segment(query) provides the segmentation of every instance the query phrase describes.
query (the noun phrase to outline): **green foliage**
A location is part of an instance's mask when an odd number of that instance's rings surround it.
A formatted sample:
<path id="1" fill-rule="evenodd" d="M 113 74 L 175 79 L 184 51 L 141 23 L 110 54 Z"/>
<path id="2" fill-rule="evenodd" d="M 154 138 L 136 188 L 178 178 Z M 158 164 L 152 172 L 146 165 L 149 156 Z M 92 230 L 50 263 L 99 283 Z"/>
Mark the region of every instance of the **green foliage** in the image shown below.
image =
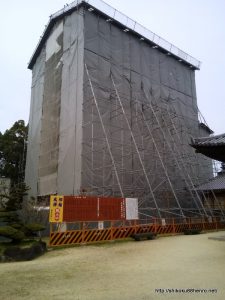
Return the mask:
<path id="1" fill-rule="evenodd" d="M 0 236 L 2 236 L 11 239 L 14 243 L 22 240 L 26 237 L 36 236 L 36 232 L 42 231 L 46 228 L 40 224 L 34 223 L 25 225 L 20 219 L 18 213 L 23 207 L 23 198 L 27 193 L 28 187 L 23 182 L 14 185 L 11 189 L 10 193 L 7 197 L 8 201 L 4 202 L 5 207 L 0 209 L 0 221 L 2 226 L 0 226 Z"/>
<path id="2" fill-rule="evenodd" d="M 9 225 L 9 224 L 4 226 L 0 226 L 0 236 L 1 236 L 12 239 L 15 243 L 15 241 L 20 241 L 25 238 L 28 237 L 36 236 L 36 233 L 41 231 L 45 230 L 45 227 L 43 225 L 35 223 L 28 224 L 24 225 L 24 224 L 20 222 L 18 223 L 13 223 Z"/>
<path id="3" fill-rule="evenodd" d="M 6 236 L 10 236 L 9 237 L 13 235 L 18 231 L 10 226 L 1 226 L 0 229 L 0 235 Z"/>
<path id="4" fill-rule="evenodd" d="M 3 255 L 4 253 L 4 261 L 24 261 L 31 260 L 39 256 L 44 254 L 47 250 L 46 243 L 42 241 L 38 241 L 40 242 L 33 243 L 30 247 L 23 248 L 17 247 L 8 247 L 8 248 L 4 250 Z"/>
<path id="5" fill-rule="evenodd" d="M 0 236 L 6 237 L 11 239 L 15 242 L 19 242 L 25 238 L 25 236 L 23 232 L 14 228 L 10 226 L 1 226 L 0 229 Z"/>
<path id="6" fill-rule="evenodd" d="M 15 185 L 11 188 L 9 196 L 8 197 L 7 196 L 8 200 L 5 205 L 5 208 L 10 211 L 16 210 L 20 210 L 22 207 L 23 201 L 23 197 L 27 195 L 27 192 L 29 189 L 24 182 L 22 182 Z"/>
<path id="7" fill-rule="evenodd" d="M 6 177 L 10 178 L 13 185 L 24 180 L 25 161 L 26 151 L 26 143 L 28 130 L 28 126 L 25 126 L 25 122 L 22 120 L 20 120 L 16 122 L 15 121 L 14 125 L 3 134 L 0 131 L 0 176 Z"/>
<path id="8" fill-rule="evenodd" d="M 28 128 L 25 124 L 23 120 L 19 120 L 9 129 L 3 134 L 0 131 L 0 177 L 6 177 L 11 179 L 11 186 L 9 194 L 5 192 L 0 198 L 8 199 L 3 202 L 2 200 L 0 212 L 0 235 L 8 238 L 15 242 L 21 241 L 23 238 L 35 235 L 36 233 L 45 229 L 45 227 L 40 224 L 34 223 L 25 225 L 26 219 L 24 215 L 24 205 L 23 200 L 29 189 L 24 182 L 24 176 L 26 152 L 26 144 Z M 30 204 L 30 210 L 34 211 L 34 206 L 33 201 Z M 23 221 L 21 221 L 18 214 L 22 215 Z"/>
<path id="9" fill-rule="evenodd" d="M 10 218 L 14 218 L 16 215 L 17 214 L 13 211 L 11 211 L 1 210 L 0 213 L 0 218 L 5 218 L 9 219 Z"/>
<path id="10" fill-rule="evenodd" d="M 24 230 L 23 231 L 26 236 L 26 237 L 30 237 L 37 236 L 37 233 L 46 229 L 45 226 L 42 225 L 37 223 L 31 223 L 24 225 L 24 227 L 20 230 Z"/>
<path id="11" fill-rule="evenodd" d="M 31 232 L 37 232 L 45 230 L 45 226 L 42 225 L 37 223 L 33 223 L 25 225 L 25 228 Z"/>
<path id="12" fill-rule="evenodd" d="M 11 223 L 13 224 L 9 225 L 15 229 L 19 230 L 23 229 L 23 224 L 21 223 Z"/>
<path id="13" fill-rule="evenodd" d="M 18 215 L 16 211 L 8 211 L 5 209 L 0 211 L 0 222 L 4 222 L 9 224 L 13 223 L 18 222 L 19 218 L 18 219 Z"/>

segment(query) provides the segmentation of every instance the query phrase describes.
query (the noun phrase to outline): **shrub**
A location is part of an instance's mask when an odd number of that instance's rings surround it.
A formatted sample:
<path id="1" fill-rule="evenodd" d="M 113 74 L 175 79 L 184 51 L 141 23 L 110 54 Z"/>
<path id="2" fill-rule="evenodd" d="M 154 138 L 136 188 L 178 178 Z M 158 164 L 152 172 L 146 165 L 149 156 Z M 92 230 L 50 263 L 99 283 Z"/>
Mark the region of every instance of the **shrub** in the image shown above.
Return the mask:
<path id="1" fill-rule="evenodd" d="M 33 223 L 25 225 L 26 229 L 32 232 L 36 232 L 45 230 L 45 226 L 42 225 L 37 223 Z"/>
<path id="2" fill-rule="evenodd" d="M 4 222 L 8 222 L 9 223 L 15 221 L 16 221 L 18 220 L 18 216 L 16 212 L 15 211 L 11 211 L 1 210 L 0 213 L 0 221 Z"/>
<path id="3" fill-rule="evenodd" d="M 23 232 L 14 228 L 10 226 L 1 226 L 0 229 L 0 236 L 1 236 L 12 239 L 14 243 L 15 242 L 19 242 L 25 238 L 25 236 Z"/>
<path id="4" fill-rule="evenodd" d="M 44 254 L 47 250 L 46 243 L 41 241 L 34 243 L 31 247 L 27 248 L 13 247 L 8 247 L 3 253 L 4 256 L 6 261 L 22 261 L 31 260 L 39 256 Z"/>
<path id="5" fill-rule="evenodd" d="M 20 229 L 24 226 L 20 223 L 13 223 L 9 225 L 15 229 L 20 230 L 22 230 Z"/>

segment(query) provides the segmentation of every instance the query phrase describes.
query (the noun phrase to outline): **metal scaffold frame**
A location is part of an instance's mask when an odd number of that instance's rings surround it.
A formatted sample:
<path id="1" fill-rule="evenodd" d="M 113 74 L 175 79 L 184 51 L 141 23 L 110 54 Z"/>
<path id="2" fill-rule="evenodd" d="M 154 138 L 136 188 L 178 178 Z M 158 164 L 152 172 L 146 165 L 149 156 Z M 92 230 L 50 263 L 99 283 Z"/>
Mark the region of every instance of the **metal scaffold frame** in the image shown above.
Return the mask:
<path id="1" fill-rule="evenodd" d="M 119 197 L 138 203 L 138 215 L 135 222 L 128 218 L 128 222 L 120 225 L 117 220 L 109 225 L 112 219 L 104 219 L 103 224 L 93 224 L 89 227 L 78 218 L 79 224 L 51 223 L 50 245 L 71 244 L 125 238 L 135 233 L 144 233 L 152 230 L 158 233 L 179 233 L 186 228 L 215 229 L 223 225 L 224 209 L 213 191 L 206 193 L 198 188 L 213 175 L 212 160 L 194 152 L 190 145 L 192 140 L 212 133 L 198 111 L 194 71 L 200 67 L 200 63 L 175 47 L 101 1 L 99 9 L 95 9 L 94 0 L 78 1 L 53 15 L 41 41 L 29 65 L 33 72 L 32 89 L 31 114 L 29 124 L 29 139 L 27 155 L 26 182 L 31 188 L 29 194 L 48 201 L 48 194 L 104 197 L 112 203 Z M 53 52 L 52 44 L 58 45 Z M 114 210 L 110 206 L 106 212 Z"/>
<path id="2" fill-rule="evenodd" d="M 202 198 L 207 205 L 207 200 L 203 192 L 197 191 L 196 187 L 205 180 L 199 176 L 197 170 L 200 165 L 199 157 L 192 149 L 188 149 L 190 136 L 199 134 L 186 125 L 184 118 L 181 113 L 176 111 L 172 104 L 166 103 L 156 103 L 146 91 L 142 89 L 142 99 L 131 99 L 126 95 L 120 94 L 112 74 L 110 76 L 111 81 L 110 104 L 106 100 L 97 98 L 95 92 L 99 87 L 93 83 L 87 64 L 85 62 L 85 69 L 91 93 L 84 104 L 84 109 L 91 105 L 91 117 L 89 122 L 83 124 L 83 128 L 91 128 L 91 140 L 84 140 L 84 145 L 88 146 L 91 153 L 91 163 L 92 173 L 87 192 L 100 195 L 105 195 L 109 193 L 115 196 L 139 197 L 140 218 L 151 217 L 165 218 L 172 214 L 177 217 L 196 216 L 205 217 L 209 219 L 217 215 L 215 211 L 210 206 L 204 207 Z M 104 184 L 105 172 L 106 168 L 112 168 L 113 184 L 109 186 Z M 94 167 L 94 153 L 102 154 L 102 164 Z M 102 176 L 102 185 L 94 185 L 95 172 L 100 172 Z M 132 169 L 125 169 L 124 161 L 129 157 L 132 162 Z M 125 174 L 132 175 L 132 186 L 126 186 Z M 93 133 L 95 126 L 100 126 L 102 131 L 96 138 Z M 178 174 L 181 182 L 174 182 L 173 174 Z M 185 196 L 189 205 L 183 205 Z M 220 214 L 224 217 L 224 213 L 219 205 Z M 206 170 L 210 161 L 207 161 Z M 95 145 L 101 145 L 100 149 Z"/>

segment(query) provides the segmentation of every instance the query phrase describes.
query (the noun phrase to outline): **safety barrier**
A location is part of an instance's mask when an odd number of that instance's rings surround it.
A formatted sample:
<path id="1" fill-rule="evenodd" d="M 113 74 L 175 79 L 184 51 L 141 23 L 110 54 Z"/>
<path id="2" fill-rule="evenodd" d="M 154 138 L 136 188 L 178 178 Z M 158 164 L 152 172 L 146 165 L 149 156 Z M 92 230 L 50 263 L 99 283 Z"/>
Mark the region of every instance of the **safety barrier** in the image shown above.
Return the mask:
<path id="1" fill-rule="evenodd" d="M 161 224 L 156 222 L 148 224 L 123 225 L 116 227 L 111 223 L 110 227 L 102 229 L 92 228 L 85 228 L 84 224 L 80 224 L 82 229 L 74 230 L 67 230 L 63 231 L 59 229 L 54 230 L 51 223 L 51 228 L 49 246 L 57 246 L 79 244 L 98 242 L 105 241 L 109 241 L 127 238 L 136 233 L 154 232 L 154 233 L 162 235 L 171 234 L 179 234 L 189 229 L 194 229 L 204 231 L 225 229 L 225 223 L 216 220 L 211 222 L 205 221 L 199 221 L 195 220 L 194 222 L 190 219 L 182 223 L 176 223 L 174 219 L 170 224 Z"/>

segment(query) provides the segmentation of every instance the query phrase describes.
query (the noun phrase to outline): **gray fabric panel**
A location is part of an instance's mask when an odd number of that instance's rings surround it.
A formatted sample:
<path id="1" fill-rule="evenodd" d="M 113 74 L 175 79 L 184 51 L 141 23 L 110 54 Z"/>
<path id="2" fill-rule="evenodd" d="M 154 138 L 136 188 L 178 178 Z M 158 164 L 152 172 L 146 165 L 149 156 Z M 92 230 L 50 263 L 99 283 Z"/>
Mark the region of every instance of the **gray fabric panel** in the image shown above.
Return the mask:
<path id="1" fill-rule="evenodd" d="M 25 180 L 26 184 L 30 187 L 29 196 L 36 196 L 37 194 L 38 170 L 40 147 L 41 117 L 42 119 L 42 107 L 44 87 L 44 81 L 45 59 L 45 46 L 41 52 L 32 71 L 32 76 L 31 99 L 30 109 L 29 126 L 28 143 L 26 163 Z"/>
<path id="2" fill-rule="evenodd" d="M 181 153 L 185 152 L 188 171 L 194 176 L 197 167 L 189 166 L 187 161 L 191 158 L 194 166 L 196 158 L 193 150 L 189 147 L 190 137 L 197 134 L 198 126 L 194 72 L 189 67 L 182 64 L 172 57 L 160 52 L 130 33 L 126 33 L 120 28 L 93 13 L 87 12 L 85 16 L 85 60 L 87 64 L 102 118 L 118 173 L 119 179 L 126 196 L 137 196 L 144 201 L 144 194 L 149 195 L 149 190 L 132 137 L 118 102 L 115 91 L 110 80 L 110 71 L 113 77 L 143 163 L 147 172 L 149 179 L 161 206 L 165 206 L 164 197 L 169 198 L 170 206 L 177 205 L 154 146 L 144 123 L 140 118 L 143 108 L 161 156 L 168 169 L 168 173 L 178 196 L 182 199 L 186 199 L 186 206 L 191 204 L 190 197 L 184 189 L 185 185 L 184 180 L 176 163 L 176 158 L 172 152 L 176 153 L 178 162 L 183 166 Z M 89 193 L 120 195 L 114 170 L 96 108 L 92 100 L 92 95 L 86 74 L 84 74 L 84 111 L 82 184 Z M 152 111 L 148 107 L 152 103 L 161 126 L 158 124 Z M 174 139 L 174 131 L 174 125 L 179 135 Z M 173 125 L 168 110 L 174 117 Z M 177 143 L 179 149 L 175 149 Z M 187 136 L 183 137 L 185 131 Z M 109 168 L 105 167 L 107 162 Z M 173 147 L 169 148 L 168 143 Z"/>
<path id="3" fill-rule="evenodd" d="M 122 48 L 123 42 L 122 37 L 123 39 L 122 30 L 119 28 L 118 28 L 112 24 L 111 27 L 110 33 L 111 39 L 111 60 L 112 64 L 114 64 L 118 66 L 118 67 L 122 65 L 123 59 L 123 53 Z"/>
<path id="4" fill-rule="evenodd" d="M 178 91 L 182 93 L 187 95 L 192 96 L 192 91 L 190 75 L 191 70 L 188 69 L 188 67 L 185 67 L 173 57 L 169 57 L 161 52 L 160 57 L 160 74 L 161 82 L 162 84 Z"/>
<path id="5" fill-rule="evenodd" d="M 110 31 L 110 22 L 106 22 L 101 18 L 99 19 L 98 30 L 98 51 L 97 53 L 103 57 L 108 60 L 110 60 L 111 54 L 111 50 Z"/>
<path id="6" fill-rule="evenodd" d="M 192 92 L 192 96 L 193 106 L 197 106 L 197 100 L 196 89 L 195 78 L 195 74 L 194 72 L 190 72 L 190 79 Z"/>
<path id="7" fill-rule="evenodd" d="M 130 53 L 131 57 L 130 64 L 131 70 L 140 74 L 142 73 L 141 66 L 141 57 L 142 53 L 141 48 L 141 44 L 139 40 L 140 39 L 135 38 L 131 38 L 130 41 Z M 124 34 L 126 34 L 125 32 Z M 125 53 L 124 55 L 126 55 Z"/>
<path id="8" fill-rule="evenodd" d="M 43 100 L 43 104 L 42 109 L 43 113 L 42 118 L 42 126 L 40 142 L 39 174 L 39 188 L 38 195 L 45 195 L 57 193 L 57 180 L 58 162 L 59 140 L 59 121 L 61 90 L 61 81 L 62 65 L 60 60 L 63 52 L 63 25 L 62 21 L 55 25 L 49 38 L 47 41 L 46 48 L 48 49 L 46 57 L 47 60 L 45 64 L 45 76 Z"/>
<path id="9" fill-rule="evenodd" d="M 160 81 L 160 52 L 156 49 L 150 47 L 144 42 L 142 42 L 142 65 L 142 69 L 145 64 L 147 66 L 147 70 L 146 75 L 144 72 L 144 75 L 148 77 L 152 82 L 159 83 Z"/>
<path id="10" fill-rule="evenodd" d="M 85 48 L 87 48 L 91 51 L 95 53 L 98 53 L 99 51 L 98 32 L 98 19 L 96 22 L 96 16 L 88 11 L 86 11 L 85 14 L 85 25 L 84 29 L 85 41 Z"/>
<path id="11" fill-rule="evenodd" d="M 84 49 L 83 36 L 83 16 L 76 12 L 65 18 L 63 42 L 63 49 L 62 64 L 63 62 L 62 75 L 61 102 L 60 119 L 60 131 L 59 149 L 58 172 L 58 177 L 57 184 L 58 188 L 57 193 L 67 195 L 80 193 L 81 163 L 82 135 L 82 122 L 83 80 L 83 53 Z"/>

